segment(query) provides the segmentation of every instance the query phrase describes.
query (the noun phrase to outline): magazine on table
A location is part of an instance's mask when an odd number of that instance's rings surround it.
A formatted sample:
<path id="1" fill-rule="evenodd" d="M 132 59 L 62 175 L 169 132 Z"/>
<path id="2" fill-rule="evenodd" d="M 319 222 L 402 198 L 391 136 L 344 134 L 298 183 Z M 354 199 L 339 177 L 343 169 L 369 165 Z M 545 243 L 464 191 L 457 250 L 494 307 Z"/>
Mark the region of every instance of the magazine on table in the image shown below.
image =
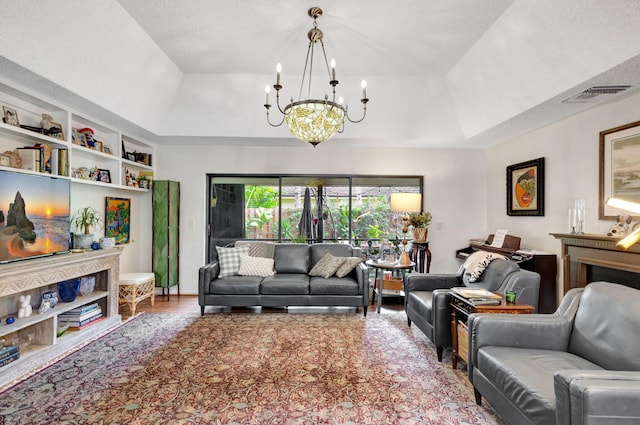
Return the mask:
<path id="1" fill-rule="evenodd" d="M 483 288 L 456 287 L 450 289 L 457 294 L 467 299 L 474 301 L 489 300 L 494 301 L 494 303 L 499 303 L 502 297 L 501 295 L 489 291 Z"/>

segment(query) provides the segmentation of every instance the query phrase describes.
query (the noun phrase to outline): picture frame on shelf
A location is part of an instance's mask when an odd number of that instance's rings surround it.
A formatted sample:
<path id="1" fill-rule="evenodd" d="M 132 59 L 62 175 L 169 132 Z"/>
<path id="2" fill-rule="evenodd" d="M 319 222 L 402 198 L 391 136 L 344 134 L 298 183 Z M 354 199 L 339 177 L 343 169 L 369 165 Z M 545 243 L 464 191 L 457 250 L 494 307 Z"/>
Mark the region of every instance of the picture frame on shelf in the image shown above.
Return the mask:
<path id="1" fill-rule="evenodd" d="M 20 127 L 18 115 L 17 110 L 6 106 L 3 106 L 3 108 L 4 122 L 9 125 Z"/>
<path id="2" fill-rule="evenodd" d="M 11 160 L 8 156 L 2 155 L 0 155 L 0 166 L 7 167 L 11 167 Z"/>
<path id="3" fill-rule="evenodd" d="M 78 137 L 78 133 L 76 128 L 72 128 L 72 133 L 71 142 L 76 145 L 80 145 L 80 143 Z"/>
<path id="4" fill-rule="evenodd" d="M 93 149 L 100 152 L 103 152 L 103 142 L 98 140 L 95 140 L 94 138 L 94 144 Z"/>
<path id="5" fill-rule="evenodd" d="M 508 166 L 506 170 L 507 192 L 507 215 L 512 216 L 544 216 L 544 156 L 533 160 L 519 163 Z"/>
<path id="6" fill-rule="evenodd" d="M 130 235 L 130 216 L 131 200 L 128 198 L 106 197 L 105 214 L 105 237 L 112 237 L 115 239 L 116 245 L 129 243 Z"/>
<path id="7" fill-rule="evenodd" d="M 98 181 L 104 183 L 112 183 L 110 174 L 110 170 L 106 169 L 97 169 L 96 175 L 95 177 L 96 181 Z"/>
<path id="8" fill-rule="evenodd" d="M 638 164 L 640 160 L 640 120 L 628 124 L 602 131 L 599 135 L 599 219 L 616 219 L 618 215 L 629 213 L 606 205 L 606 201 L 610 196 L 633 202 L 640 202 L 640 168 Z"/>
<path id="9" fill-rule="evenodd" d="M 136 157 L 135 153 L 131 152 L 127 152 L 126 155 L 126 159 L 130 161 L 134 162 L 136 161 Z"/>
<path id="10" fill-rule="evenodd" d="M 51 126 L 48 130 L 48 136 L 57 139 L 61 140 L 65 140 L 64 135 L 63 128 L 62 124 L 54 122 L 51 122 Z"/>
<path id="11" fill-rule="evenodd" d="M 79 145 L 84 147 L 88 147 L 87 142 L 86 135 L 82 133 L 77 133 L 78 146 Z"/>
<path id="12" fill-rule="evenodd" d="M 103 152 L 108 154 L 113 155 L 113 153 L 111 147 L 108 145 L 103 145 Z"/>

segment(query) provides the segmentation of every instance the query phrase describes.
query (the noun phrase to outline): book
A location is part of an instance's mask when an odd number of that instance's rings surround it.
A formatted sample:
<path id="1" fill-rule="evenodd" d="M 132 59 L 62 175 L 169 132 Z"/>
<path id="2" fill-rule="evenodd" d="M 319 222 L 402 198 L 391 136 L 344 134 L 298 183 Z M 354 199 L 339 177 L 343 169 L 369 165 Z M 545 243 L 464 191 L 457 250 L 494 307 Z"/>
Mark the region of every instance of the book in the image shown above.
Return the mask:
<path id="1" fill-rule="evenodd" d="M 91 303 L 93 304 L 89 304 L 78 307 L 75 308 L 67 311 L 68 312 L 61 313 L 61 317 L 63 315 L 81 315 L 83 314 L 99 308 L 99 304 L 97 303 Z"/>
<path id="2" fill-rule="evenodd" d="M 63 322 L 67 322 L 71 324 L 77 323 L 81 323 L 98 315 L 102 315 L 102 310 L 99 308 L 94 310 L 87 312 L 81 315 L 67 315 L 63 314 L 59 315 L 59 319 Z"/>
<path id="3" fill-rule="evenodd" d="M 457 294 L 465 298 L 470 299 L 495 299 L 499 302 L 502 297 L 498 294 L 494 293 L 482 288 L 458 287 L 454 287 L 450 289 Z"/>
<path id="4" fill-rule="evenodd" d="M 19 154 L 22 161 L 21 169 L 39 172 L 41 167 L 40 158 L 40 151 L 36 149 L 30 148 L 16 148 Z"/>
<path id="5" fill-rule="evenodd" d="M 0 362 L 6 358 L 14 354 L 19 352 L 19 347 L 17 346 L 5 346 L 0 349 Z"/>
<path id="6" fill-rule="evenodd" d="M 105 317 L 101 315 L 101 316 L 98 317 L 84 324 L 80 325 L 77 327 L 71 326 L 71 328 L 73 328 L 76 330 L 81 330 L 93 325 L 103 320 L 104 320 Z"/>
<path id="7" fill-rule="evenodd" d="M 59 175 L 59 148 L 52 148 L 51 150 L 50 165 L 50 170 L 51 174 L 55 175 Z"/>
<path id="8" fill-rule="evenodd" d="M 500 299 L 492 298 L 470 298 L 469 301 L 474 305 L 497 305 L 501 304 L 501 300 Z"/>
<path id="9" fill-rule="evenodd" d="M 60 148 L 58 151 L 58 175 L 64 176 L 68 176 L 69 174 L 68 159 L 68 150 L 65 148 Z"/>
<path id="10" fill-rule="evenodd" d="M 20 358 L 20 354 L 21 353 L 17 352 L 13 354 L 0 361 L 0 367 L 4 366 Z"/>

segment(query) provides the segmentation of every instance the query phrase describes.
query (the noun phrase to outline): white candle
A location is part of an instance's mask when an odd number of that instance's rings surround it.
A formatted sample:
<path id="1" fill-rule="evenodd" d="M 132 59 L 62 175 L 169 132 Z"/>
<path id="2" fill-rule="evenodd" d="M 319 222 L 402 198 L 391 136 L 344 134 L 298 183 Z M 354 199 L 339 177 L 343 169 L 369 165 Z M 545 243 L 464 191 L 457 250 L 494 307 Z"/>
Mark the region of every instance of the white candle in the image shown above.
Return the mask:
<path id="1" fill-rule="evenodd" d="M 267 106 L 269 103 L 269 99 L 270 87 L 268 84 L 265 88 L 266 94 L 266 102 Z"/>
<path id="2" fill-rule="evenodd" d="M 363 99 L 365 99 L 367 97 L 366 92 L 366 81 L 364 80 L 362 80 L 361 85 L 363 92 Z"/>
<path id="3" fill-rule="evenodd" d="M 331 64 L 332 80 L 336 81 L 336 69 L 335 71 L 336 64 L 335 59 L 332 58 L 331 60 Z"/>
<path id="4" fill-rule="evenodd" d="M 281 64 L 279 62 L 276 67 L 277 75 L 276 81 L 276 85 L 280 85 L 280 75 L 282 68 Z"/>

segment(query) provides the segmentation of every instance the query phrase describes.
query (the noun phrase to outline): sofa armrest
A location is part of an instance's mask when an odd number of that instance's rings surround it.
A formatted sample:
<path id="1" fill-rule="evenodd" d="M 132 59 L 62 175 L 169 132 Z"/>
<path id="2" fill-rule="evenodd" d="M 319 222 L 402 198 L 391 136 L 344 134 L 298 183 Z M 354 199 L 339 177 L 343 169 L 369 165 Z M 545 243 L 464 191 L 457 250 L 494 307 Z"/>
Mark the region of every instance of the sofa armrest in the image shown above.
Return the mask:
<path id="1" fill-rule="evenodd" d="M 468 355 L 468 377 L 473 382 L 473 369 L 477 363 L 477 356 L 478 350 L 485 346 L 494 346 L 520 348 L 530 348 L 560 351 L 566 351 L 573 324 L 573 322 L 564 317 L 551 314 L 523 314 L 525 315 L 476 313 L 469 315 L 467 322 L 469 338 L 468 343 L 469 350 Z"/>
<path id="2" fill-rule="evenodd" d="M 456 274 L 437 274 L 415 273 L 409 273 L 404 275 L 404 289 L 407 294 L 412 291 L 432 291 L 436 289 L 449 289 L 458 286 L 463 286 L 460 275 Z"/>
<path id="3" fill-rule="evenodd" d="M 640 423 L 640 372 L 629 371 L 591 370 L 559 370 L 554 376 L 554 386 L 556 397 L 556 424 L 589 425 L 608 423 L 625 424 Z"/>
<path id="4" fill-rule="evenodd" d="M 364 298 L 363 302 L 364 306 L 367 306 L 369 302 L 369 269 L 364 263 L 360 263 L 356 266 L 355 270 L 357 278 L 359 294 L 363 294 Z"/>
<path id="5" fill-rule="evenodd" d="M 451 326 L 451 308 L 450 303 L 451 297 L 449 289 L 435 289 L 432 293 L 432 313 L 433 335 L 432 342 L 438 347 L 450 347 L 452 343 Z"/>
<path id="6" fill-rule="evenodd" d="M 203 296 L 208 293 L 209 283 L 213 280 L 217 278 L 220 269 L 218 261 L 214 261 L 203 266 L 199 270 L 199 278 L 198 287 L 199 301 L 204 301 Z"/>

